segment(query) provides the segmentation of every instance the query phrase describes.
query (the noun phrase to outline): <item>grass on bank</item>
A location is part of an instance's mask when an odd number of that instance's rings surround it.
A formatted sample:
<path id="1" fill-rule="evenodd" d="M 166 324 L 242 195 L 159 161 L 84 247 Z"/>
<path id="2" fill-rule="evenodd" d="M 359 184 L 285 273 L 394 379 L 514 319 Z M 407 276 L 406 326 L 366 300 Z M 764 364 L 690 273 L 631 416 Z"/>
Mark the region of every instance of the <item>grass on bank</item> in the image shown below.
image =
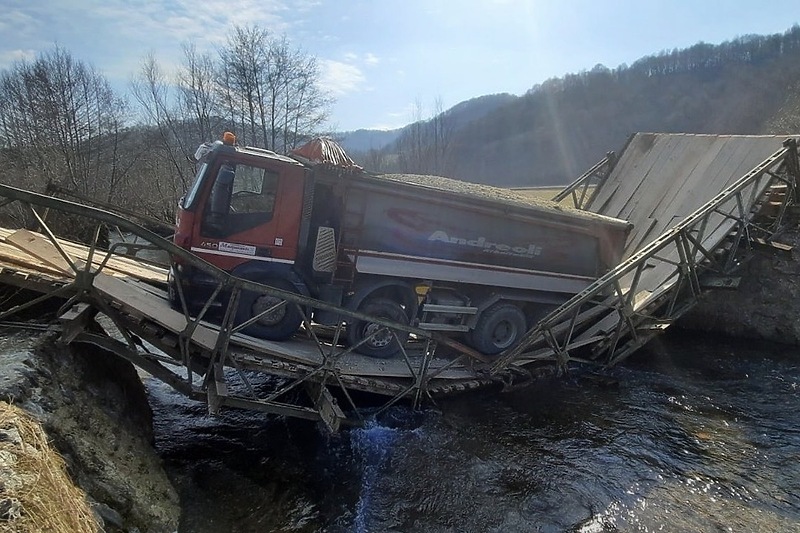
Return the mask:
<path id="1" fill-rule="evenodd" d="M 64 533 L 95 533 L 101 530 L 87 502 L 85 493 L 73 484 L 67 474 L 64 461 L 49 444 L 46 435 L 38 422 L 22 410 L 5 402 L 0 402 L 0 532 L 36 533 L 41 532 Z"/>

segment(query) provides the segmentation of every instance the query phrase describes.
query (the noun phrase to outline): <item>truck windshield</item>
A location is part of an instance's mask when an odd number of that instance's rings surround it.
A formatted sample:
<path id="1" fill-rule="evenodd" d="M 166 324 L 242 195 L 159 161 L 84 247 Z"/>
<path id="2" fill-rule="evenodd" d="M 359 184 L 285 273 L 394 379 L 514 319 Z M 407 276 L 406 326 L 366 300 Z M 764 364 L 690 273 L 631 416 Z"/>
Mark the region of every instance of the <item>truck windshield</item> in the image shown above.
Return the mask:
<path id="1" fill-rule="evenodd" d="M 200 167 L 196 175 L 194 182 L 189 191 L 184 197 L 182 207 L 184 209 L 188 209 L 193 206 L 194 203 L 203 181 L 202 177 L 203 177 L 207 168 L 207 163 L 203 163 Z"/>

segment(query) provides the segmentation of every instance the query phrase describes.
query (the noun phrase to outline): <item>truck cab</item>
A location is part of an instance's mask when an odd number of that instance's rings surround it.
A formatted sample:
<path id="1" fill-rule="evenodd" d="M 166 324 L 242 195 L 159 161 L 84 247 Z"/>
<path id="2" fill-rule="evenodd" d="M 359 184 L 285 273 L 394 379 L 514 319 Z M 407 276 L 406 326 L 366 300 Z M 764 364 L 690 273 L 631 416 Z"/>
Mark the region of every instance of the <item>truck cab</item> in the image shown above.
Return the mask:
<path id="1" fill-rule="evenodd" d="M 308 290 L 295 268 L 300 250 L 299 240 L 306 170 L 302 164 L 290 158 L 266 150 L 236 147 L 231 134 L 222 141 L 201 145 L 196 155 L 200 164 L 194 183 L 179 205 L 175 243 L 233 275 L 299 293 L 308 294 Z M 206 301 L 217 284 L 200 271 L 179 263 L 174 265 L 170 278 L 172 299 L 176 301 L 177 293 L 173 285 L 181 280 L 190 309 L 197 309 Z M 301 315 L 290 306 L 285 306 L 280 312 L 266 317 L 247 331 L 253 335 L 279 340 L 290 337 L 299 326 Z M 248 305 L 253 313 L 258 306 L 271 306 L 275 303 L 244 292 L 236 321 L 243 322 Z"/>
<path id="2" fill-rule="evenodd" d="M 175 237 L 176 244 L 235 276 L 285 290 L 365 311 L 408 324 L 416 312 L 416 297 L 411 286 L 398 280 L 391 282 L 370 278 L 333 280 L 336 268 L 341 265 L 337 252 L 341 197 L 335 191 L 335 180 L 316 179 L 308 167 L 295 159 L 257 148 L 235 146 L 235 137 L 226 134 L 222 141 L 201 145 L 196 154 L 199 166 L 193 185 L 180 202 Z M 176 261 L 170 272 L 170 298 L 175 306 L 179 305 L 176 283 L 181 283 L 190 310 L 197 312 L 209 298 L 218 283 L 197 269 Z M 295 305 L 286 305 L 277 311 L 267 314 L 244 330 L 247 334 L 272 340 L 283 340 L 293 335 L 300 326 L 303 317 Z M 387 347 L 396 343 L 389 332 L 375 333 L 375 324 L 349 324 L 348 331 L 352 342 L 358 344 L 365 335 L 369 339 L 358 348 L 361 353 L 379 357 L 386 356 Z M 275 297 L 243 291 L 234 322 L 242 323 L 280 302 Z M 322 323 L 334 323 L 338 318 L 317 310 L 314 319 Z M 376 291 L 384 298 L 376 298 L 362 306 L 365 294 Z M 398 306 L 387 303 L 386 295 L 394 295 L 402 291 Z M 216 301 L 217 307 L 226 301 L 226 294 Z"/>

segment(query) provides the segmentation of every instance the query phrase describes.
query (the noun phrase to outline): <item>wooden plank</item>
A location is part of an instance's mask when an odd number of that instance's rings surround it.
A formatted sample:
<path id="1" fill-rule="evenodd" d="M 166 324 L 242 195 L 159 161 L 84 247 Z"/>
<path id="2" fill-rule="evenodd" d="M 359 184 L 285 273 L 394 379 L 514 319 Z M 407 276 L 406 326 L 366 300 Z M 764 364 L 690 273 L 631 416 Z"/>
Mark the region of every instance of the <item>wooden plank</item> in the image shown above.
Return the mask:
<path id="1" fill-rule="evenodd" d="M 640 250 L 644 245 L 650 242 L 661 234 L 654 231 L 658 224 L 658 220 L 654 218 L 649 218 L 636 224 L 635 224 L 628 236 L 623 253 L 622 259 L 624 260 L 630 257 Z"/>
<path id="2" fill-rule="evenodd" d="M 626 177 L 635 172 L 635 165 L 639 163 L 647 152 L 651 149 L 656 139 L 656 134 L 637 133 L 620 156 L 619 160 L 603 186 L 588 207 L 591 211 L 599 213 L 604 213 L 608 211 L 608 203 L 619 196 L 619 189 Z"/>
<path id="3" fill-rule="evenodd" d="M 159 299 L 148 293 L 141 290 L 122 279 L 110 276 L 99 272 L 94 279 L 93 286 L 107 297 L 116 302 L 124 309 L 132 310 L 148 318 L 175 333 L 180 333 L 185 329 L 188 322 L 183 314 L 172 309 L 167 301 Z M 192 340 L 206 350 L 211 351 L 215 348 L 218 332 L 207 325 L 200 323 L 193 333 Z"/>
<path id="4" fill-rule="evenodd" d="M 105 268 L 110 269 L 107 273 L 118 276 L 122 275 L 162 284 L 166 283 L 168 270 L 141 262 L 126 256 L 115 254 L 109 260 Z M 54 247 L 48 238 L 42 234 L 25 230 L 13 231 L 3 227 L 0 236 L 7 242 L 14 245 L 40 260 L 45 260 L 36 255 L 38 247 Z M 85 262 L 88 258 L 89 252 L 89 247 L 81 244 L 61 239 L 56 240 L 70 258 L 77 258 Z M 72 271 L 56 250 L 56 257 L 52 257 L 48 252 L 47 259 L 57 260 L 56 265 L 48 265 L 70 276 Z M 107 252 L 97 248 L 93 257 L 93 266 L 98 269 Z M 66 267 L 70 272 L 65 272 Z"/>
<path id="5" fill-rule="evenodd" d="M 711 147 L 716 144 L 720 147 L 724 144 L 719 141 L 717 136 L 676 135 L 681 144 L 675 146 L 669 159 L 659 159 L 659 165 L 652 168 L 648 177 L 661 184 L 656 190 L 638 203 L 636 212 L 626 215 L 637 225 L 647 225 L 646 232 L 636 231 L 629 238 L 626 248 L 626 258 L 638 251 L 678 223 L 682 219 L 675 215 L 669 204 L 676 196 L 683 199 L 690 198 L 695 181 L 701 179 L 713 158 L 702 160 L 706 152 L 716 153 Z"/>
<path id="6" fill-rule="evenodd" d="M 638 219 L 654 216 L 655 209 L 650 206 L 656 206 L 663 202 L 669 190 L 675 187 L 680 187 L 687 173 L 687 166 L 692 165 L 692 161 L 687 161 L 686 154 L 687 148 L 700 143 L 691 143 L 689 137 L 681 135 L 668 137 L 669 142 L 661 142 L 655 147 L 662 146 L 661 151 L 650 161 L 646 173 L 639 186 L 633 193 L 633 198 L 625 199 L 625 203 L 619 212 L 619 216 L 630 221 L 634 216 Z"/>
<path id="7" fill-rule="evenodd" d="M 699 202 L 695 192 L 700 182 L 706 180 L 710 169 L 725 143 L 717 137 L 708 137 L 686 136 L 687 142 L 678 156 L 679 160 L 675 162 L 673 168 L 660 169 L 662 172 L 673 177 L 670 181 L 672 186 L 664 190 L 653 206 L 649 216 L 654 217 L 672 217 L 676 214 L 672 206 L 690 203 L 700 205 L 708 199 Z M 666 224 L 664 229 L 670 228 L 672 224 Z"/>
<path id="8" fill-rule="evenodd" d="M 68 262 L 64 258 L 50 241 L 38 234 L 23 229 L 17 231 L 6 237 L 6 241 L 52 268 L 68 276 L 74 276 L 75 272 Z M 71 264 L 75 265 L 75 260 L 69 256 Z"/>
<path id="9" fill-rule="evenodd" d="M 260 339 L 237 333 L 231 337 L 231 343 L 250 349 L 256 352 L 281 359 L 305 364 L 318 365 L 322 364 L 322 357 L 317 346 L 314 342 L 297 338 L 279 342 Z M 408 366 L 402 358 L 384 359 L 378 359 L 351 352 L 339 358 L 335 366 L 342 374 L 351 375 L 357 375 L 407 378 L 412 376 Z M 446 370 L 444 374 L 436 377 L 451 379 L 474 377 L 472 372 L 461 367 Z M 449 363 L 448 359 L 436 358 L 431 361 L 429 372 L 437 371 Z M 410 355 L 413 369 L 418 372 L 422 365 L 422 357 Z M 343 348 L 336 347 L 335 352 L 341 351 Z M 324 346 L 323 349 L 329 350 L 330 346 Z"/>
<path id="10" fill-rule="evenodd" d="M 231 336 L 231 343 L 258 353 L 285 360 L 303 364 L 317 366 L 322 363 L 322 356 L 315 342 L 308 341 L 303 341 L 299 339 L 290 339 L 283 341 L 273 341 L 252 337 L 241 333 L 237 333 Z"/>
<path id="11" fill-rule="evenodd" d="M 634 171 L 624 178 L 625 182 L 618 192 L 618 195 L 603 214 L 618 217 L 625 213 L 629 214 L 635 212 L 630 204 L 637 206 L 642 199 L 648 197 L 648 190 L 658 189 L 661 176 L 654 172 L 653 168 L 659 168 L 663 162 L 670 158 L 681 142 L 680 136 L 671 136 L 657 135 L 654 142 L 652 149 L 647 152 L 641 160 L 634 163 Z"/>
<path id="12" fill-rule="evenodd" d="M 381 377 L 412 377 L 408 367 L 402 358 L 382 360 L 368 357 L 357 354 L 350 354 L 336 366 L 342 373 L 348 375 L 359 375 Z M 436 379 L 475 379 L 475 373 L 461 366 L 457 366 L 445 370 L 436 375 Z M 447 359 L 437 358 L 432 360 L 427 374 L 433 374 L 451 362 Z M 422 363 L 422 357 L 412 360 L 412 366 L 418 374 Z"/>
<path id="13" fill-rule="evenodd" d="M 774 136 L 751 137 L 706 135 L 638 134 L 632 141 L 609 179 L 618 185 L 615 194 L 607 198 L 599 197 L 600 201 L 606 200 L 600 213 L 630 220 L 635 225 L 626 245 L 625 257 L 629 257 L 708 201 L 778 149 L 781 138 Z M 663 142 L 671 137 L 672 142 Z"/>
<path id="14" fill-rule="evenodd" d="M 166 283 L 167 275 L 167 270 L 163 268 L 153 266 L 146 263 L 137 261 L 127 256 L 117 254 L 113 254 L 104 268 L 110 269 L 109 274 L 116 275 L 120 274 L 148 281 L 152 281 L 162 283 Z M 88 246 L 68 241 L 59 240 L 59 244 L 71 255 L 79 258 L 85 262 L 88 258 L 89 250 Z M 93 267 L 98 268 L 108 252 L 101 249 L 96 249 L 94 254 L 92 263 Z"/>
<path id="15" fill-rule="evenodd" d="M 725 139 L 713 136 L 702 147 L 698 147 L 700 151 L 691 150 L 684 154 L 685 157 L 694 159 L 696 163 L 684 179 L 659 206 L 661 213 L 684 216 L 710 200 L 713 196 L 701 195 L 697 192 L 703 190 L 706 183 L 712 180 L 715 175 L 717 164 L 724 155 L 723 151 L 728 144 Z M 680 214 L 677 210 L 677 206 L 683 206 L 685 212 Z"/>
<path id="16" fill-rule="evenodd" d="M 124 308 L 144 316 L 173 332 L 178 333 L 184 329 L 187 323 L 183 314 L 172 309 L 166 300 L 159 298 L 147 291 L 143 291 L 133 283 L 99 273 L 95 279 L 95 287 Z M 322 364 L 322 356 L 316 343 L 297 339 L 279 342 L 259 339 L 238 333 L 231 336 L 231 343 L 278 359 L 316 366 Z M 352 353 L 341 358 L 337 363 L 337 369 L 344 374 L 407 378 L 412 376 L 403 359 L 376 359 Z M 194 332 L 193 340 L 209 352 L 214 349 L 218 332 L 215 326 L 202 322 Z M 445 377 L 449 379 L 474 377 L 474 373 L 462 368 L 447 370 Z M 430 366 L 431 373 L 450 362 L 444 359 L 435 359 Z M 421 367 L 422 361 L 419 357 L 415 362 L 417 368 Z"/>
<path id="17" fill-rule="evenodd" d="M 36 272 L 62 279 L 70 278 L 60 270 L 45 265 L 39 261 L 34 261 L 29 254 L 18 248 L 5 243 L 0 243 L 0 262 L 13 270 L 22 271 L 32 273 Z"/>
<path id="18" fill-rule="evenodd" d="M 791 258 L 791 251 L 795 248 L 791 245 L 773 241 L 768 241 L 762 238 L 753 238 L 751 240 L 754 245 L 760 248 L 767 250 L 780 252 L 786 255 L 787 258 Z"/>
<path id="19" fill-rule="evenodd" d="M 169 296 L 167 291 L 153 285 L 148 282 L 144 281 L 134 278 L 128 279 L 126 281 L 141 290 L 149 293 L 156 297 L 164 300 L 168 300 Z"/>

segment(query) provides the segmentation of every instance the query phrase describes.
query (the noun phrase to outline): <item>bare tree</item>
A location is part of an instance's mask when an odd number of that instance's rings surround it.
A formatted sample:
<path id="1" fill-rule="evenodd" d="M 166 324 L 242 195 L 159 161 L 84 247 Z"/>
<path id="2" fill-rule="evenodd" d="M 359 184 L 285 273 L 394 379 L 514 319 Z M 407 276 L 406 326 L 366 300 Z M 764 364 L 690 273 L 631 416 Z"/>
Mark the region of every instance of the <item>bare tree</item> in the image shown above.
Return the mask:
<path id="1" fill-rule="evenodd" d="M 208 140 L 219 134 L 217 130 L 220 124 L 220 118 L 221 114 L 219 92 L 215 79 L 217 75 L 215 63 L 210 54 L 202 54 L 198 53 L 194 44 L 189 43 L 183 46 L 184 56 L 184 63 L 177 75 L 177 83 L 181 94 L 182 114 L 185 119 L 193 123 L 197 131 L 197 139 Z"/>
<path id="2" fill-rule="evenodd" d="M 434 103 L 433 112 L 426 119 L 421 101 L 416 100 L 413 107 L 412 116 L 412 123 L 406 127 L 398 142 L 399 150 L 398 162 L 400 171 L 415 173 L 446 174 L 450 146 L 454 129 L 448 113 L 444 111 L 442 99 L 438 97 Z"/>
<path id="3" fill-rule="evenodd" d="M 272 148 L 267 142 L 270 136 L 267 131 L 269 120 L 265 98 L 269 68 L 269 35 L 267 30 L 254 27 L 237 27 L 229 35 L 226 47 L 220 50 L 221 74 L 219 80 L 222 87 L 230 116 L 233 122 L 238 125 L 240 141 L 254 144 L 263 144 L 268 148 Z"/>
<path id="4" fill-rule="evenodd" d="M 57 47 L 30 62 L 19 62 L 0 76 L 0 122 L 2 143 L 14 154 L 14 165 L 25 174 L 25 185 L 36 188 L 51 184 L 67 187 L 85 196 L 112 200 L 119 185 L 126 177 L 127 166 L 120 161 L 120 142 L 125 132 L 126 104 L 114 94 L 105 78 L 88 65 L 76 60 L 64 49 Z"/>
<path id="5" fill-rule="evenodd" d="M 430 146 L 431 155 L 429 168 L 432 173 L 437 174 L 446 174 L 448 165 L 449 150 L 455 128 L 449 114 L 444 109 L 443 99 L 440 96 L 435 99 L 434 104 L 433 115 L 429 122 L 430 133 L 432 146 Z"/>
<path id="6" fill-rule="evenodd" d="M 184 62 L 172 76 L 164 73 L 151 53 L 143 59 L 141 71 L 133 83 L 133 93 L 142 110 L 142 115 L 149 130 L 141 135 L 148 140 L 142 147 L 137 167 L 152 185 L 145 191 L 135 191 L 139 196 L 150 192 L 149 199 L 142 198 L 144 209 L 154 216 L 170 218 L 179 197 L 188 188 L 195 169 L 192 156 L 198 143 L 216 138 L 225 129 L 234 129 L 240 143 L 266 147 L 275 150 L 284 151 L 294 146 L 298 140 L 321 126 L 325 119 L 329 101 L 318 85 L 319 73 L 314 59 L 293 48 L 286 38 L 273 39 L 265 29 L 254 27 L 235 27 L 215 59 L 211 54 L 200 54 L 192 43 L 184 44 Z"/>
<path id="7" fill-rule="evenodd" d="M 193 170 L 191 156 L 197 143 L 186 131 L 187 122 L 181 114 L 180 95 L 161 68 L 152 52 L 143 59 L 140 72 L 132 81 L 132 93 L 141 107 L 143 123 L 149 128 L 140 138 L 141 143 L 137 156 L 137 171 L 146 185 L 130 192 L 139 201 L 140 209 L 153 216 L 168 220 L 173 219 L 176 202 L 189 186 Z"/>
<path id="8" fill-rule="evenodd" d="M 286 37 L 272 38 L 266 30 L 254 27 L 236 27 L 229 37 L 226 45 L 220 52 L 220 66 L 218 80 L 224 106 L 231 121 L 236 124 L 242 141 L 253 144 L 259 144 L 277 151 L 285 151 L 295 146 L 303 138 L 318 130 L 327 118 L 327 113 L 331 100 L 324 92 L 319 84 L 320 73 L 315 59 L 290 44 Z"/>

